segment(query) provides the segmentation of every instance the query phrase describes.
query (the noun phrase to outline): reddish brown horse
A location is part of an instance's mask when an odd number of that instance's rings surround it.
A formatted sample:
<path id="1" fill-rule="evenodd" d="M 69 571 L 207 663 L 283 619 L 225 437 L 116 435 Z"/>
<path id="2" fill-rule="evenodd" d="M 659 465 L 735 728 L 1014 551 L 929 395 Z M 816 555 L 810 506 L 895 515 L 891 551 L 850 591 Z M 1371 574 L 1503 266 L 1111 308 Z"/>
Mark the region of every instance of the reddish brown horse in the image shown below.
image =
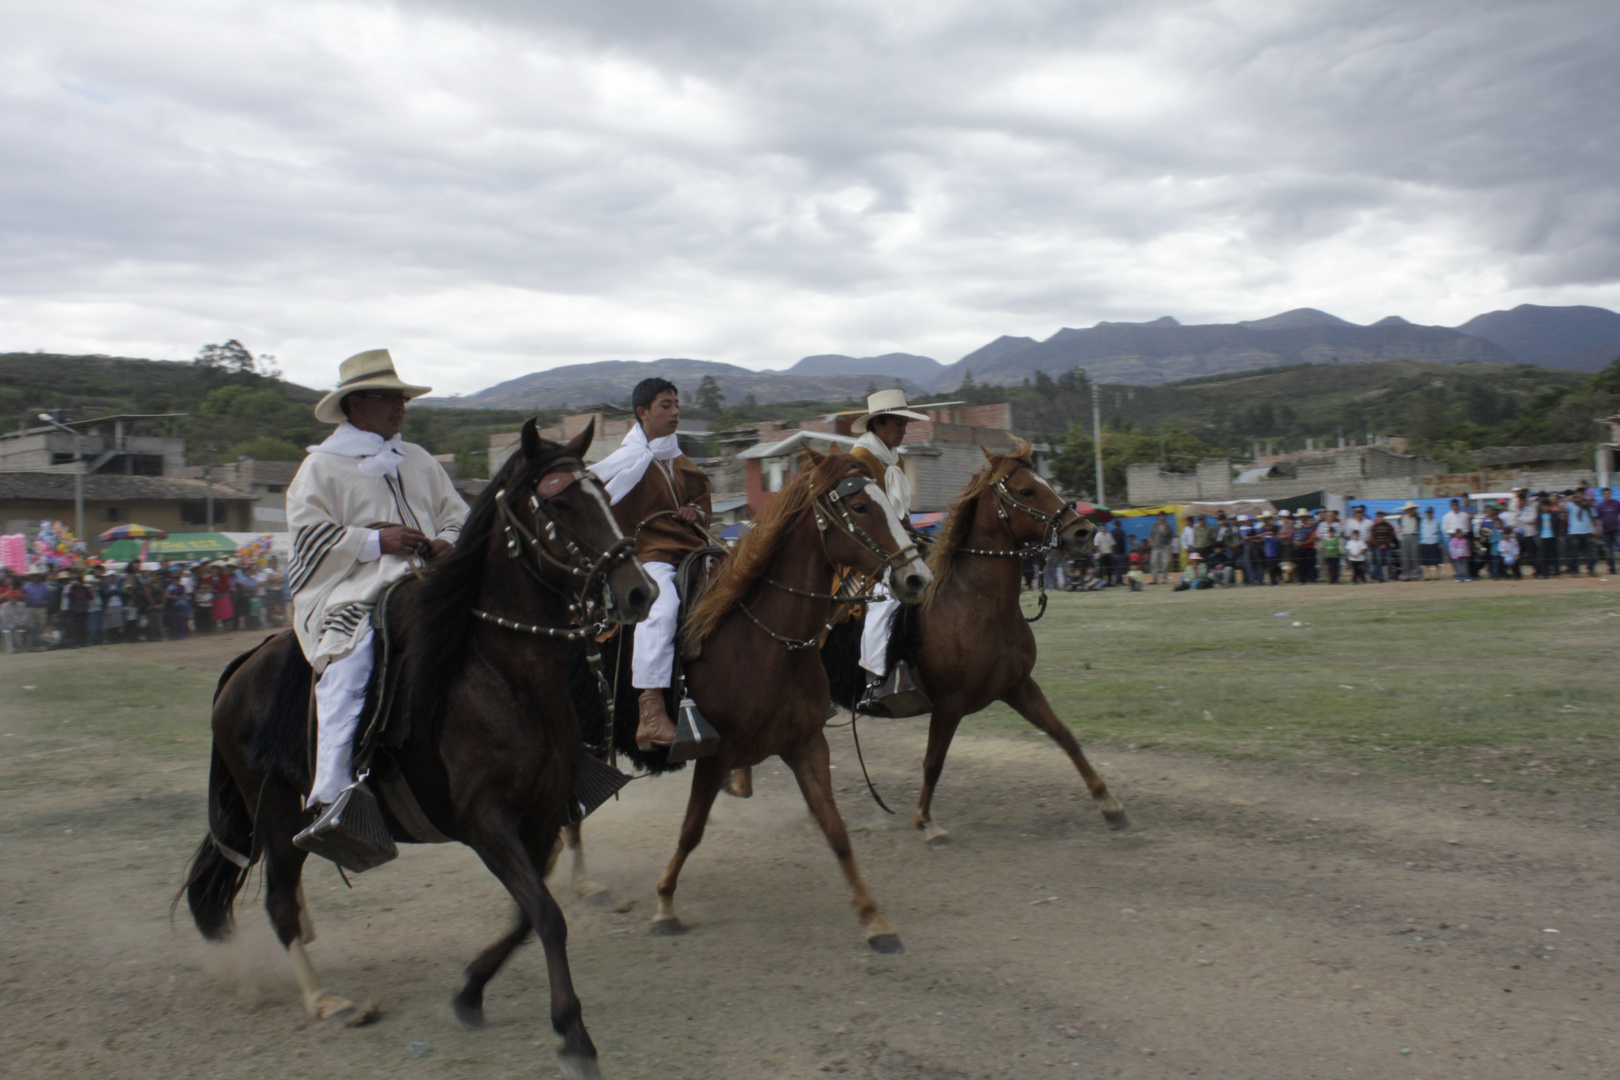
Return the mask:
<path id="1" fill-rule="evenodd" d="M 1097 527 L 1074 511 L 1036 471 L 1028 443 L 1021 441 L 1011 456 L 986 453 L 988 462 L 961 493 L 929 558 L 935 584 L 918 612 L 917 674 L 933 701 L 923 780 L 913 822 L 931 844 L 948 842 L 948 834 L 932 819 L 931 802 L 960 719 L 1001 700 L 1058 743 L 1071 759 L 1108 822 L 1118 830 L 1129 825 L 1124 810 L 1089 763 L 1073 735 L 1054 712 L 1032 675 L 1037 653 L 1035 637 L 1019 605 L 1022 557 L 1053 546 L 1074 557 L 1088 550 Z"/>
<path id="2" fill-rule="evenodd" d="M 565 919 L 542 879 L 568 815 L 584 745 L 567 693 L 569 637 L 598 631 L 608 622 L 644 619 L 657 589 L 632 556 L 633 544 L 617 528 L 600 485 L 582 466 L 592 427 L 566 447 L 540 441 L 532 421 L 523 428 L 521 447 L 472 508 L 455 551 L 408 594 L 401 613 L 410 666 L 407 690 L 390 723 L 408 713 L 409 735 L 391 755 L 433 829 L 472 848 L 516 900 L 527 928 L 538 927 L 550 976 L 552 1026 L 564 1038 L 558 1060 L 570 1078 L 599 1078 L 596 1050 L 584 1026 L 567 959 Z M 309 1014 L 322 1018 L 354 1009 L 352 1003 L 324 990 L 304 950 L 313 935 L 299 884 L 306 855 L 291 840 L 311 820 L 299 797 L 308 784 L 303 727 L 310 671 L 290 633 L 282 633 L 232 664 L 222 676 L 214 705 L 209 831 L 195 854 L 185 892 L 197 927 L 210 940 L 229 936 L 234 900 L 255 861 L 265 863 L 266 905 L 275 932 L 290 956 Z M 456 1012 L 466 1024 L 481 1022 L 480 1001 L 457 997 Z M 414 839 L 388 814 L 396 840 Z"/>
<path id="3" fill-rule="evenodd" d="M 904 602 L 920 599 L 933 577 L 883 493 L 855 458 L 836 452 L 822 458 L 810 452 L 811 465 L 776 497 L 735 551 L 722 564 L 685 628 L 690 692 L 701 710 L 722 736 L 717 754 L 697 762 L 677 849 L 659 881 L 655 934 L 682 931 L 673 900 L 683 863 L 700 842 L 713 802 L 731 770 L 778 756 L 787 765 L 840 864 L 852 891 L 852 902 L 872 949 L 897 953 L 903 947 L 861 877 L 833 794 L 824 729 L 831 701 L 818 647 L 837 611 L 829 595 L 839 565 L 874 575 L 891 568 L 892 592 Z"/>

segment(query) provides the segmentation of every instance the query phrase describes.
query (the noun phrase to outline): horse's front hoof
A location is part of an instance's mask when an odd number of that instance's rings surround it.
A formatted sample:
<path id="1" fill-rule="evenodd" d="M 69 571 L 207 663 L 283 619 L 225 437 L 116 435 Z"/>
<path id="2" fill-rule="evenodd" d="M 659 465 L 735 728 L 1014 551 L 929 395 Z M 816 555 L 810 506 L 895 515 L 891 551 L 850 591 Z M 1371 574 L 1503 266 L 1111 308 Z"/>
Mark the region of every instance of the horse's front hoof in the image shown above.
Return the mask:
<path id="1" fill-rule="evenodd" d="M 357 1010 L 355 1003 L 339 996 L 323 992 L 311 998 L 306 998 L 305 1006 L 307 1014 L 313 1019 L 325 1021 Z"/>
<path id="2" fill-rule="evenodd" d="M 602 1074 L 598 1065 L 597 1058 L 593 1055 L 571 1054 L 559 1052 L 558 1057 L 559 1066 L 567 1080 L 602 1080 Z"/>
<path id="3" fill-rule="evenodd" d="M 888 955 L 902 954 L 906 951 L 903 943 L 896 933 L 883 933 L 867 939 L 868 945 L 877 953 Z"/>
<path id="4" fill-rule="evenodd" d="M 477 1004 L 465 1001 L 458 995 L 452 999 L 452 1006 L 455 1018 L 462 1028 L 469 1030 L 481 1030 L 485 1025 L 485 1016 L 481 1003 Z"/>
<path id="5" fill-rule="evenodd" d="M 1129 830 L 1132 826 L 1130 819 L 1123 809 L 1112 811 L 1103 811 L 1104 817 L 1112 831 L 1121 832 Z"/>
<path id="6" fill-rule="evenodd" d="M 652 924 L 650 931 L 653 936 L 666 937 L 678 936 L 686 933 L 687 929 L 678 918 L 673 917 L 656 919 Z"/>
<path id="7" fill-rule="evenodd" d="M 951 843 L 951 836 L 947 831 L 930 822 L 924 829 L 924 843 L 931 848 L 937 848 L 947 846 Z"/>

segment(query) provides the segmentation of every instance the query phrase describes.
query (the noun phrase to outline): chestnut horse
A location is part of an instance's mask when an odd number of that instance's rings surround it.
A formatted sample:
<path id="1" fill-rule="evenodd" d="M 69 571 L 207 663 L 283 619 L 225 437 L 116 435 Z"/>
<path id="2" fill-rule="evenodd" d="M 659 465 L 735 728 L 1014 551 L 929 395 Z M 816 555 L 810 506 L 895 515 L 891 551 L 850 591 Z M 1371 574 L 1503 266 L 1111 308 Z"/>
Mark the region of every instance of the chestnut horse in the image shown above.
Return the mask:
<path id="1" fill-rule="evenodd" d="M 601 1076 L 569 970 L 564 916 L 542 881 L 573 795 L 584 744 L 567 692 L 568 638 L 599 632 L 608 622 L 644 619 L 657 590 L 616 525 L 600 483 L 583 469 L 594 425 L 566 446 L 543 442 L 531 421 L 523 426 L 521 446 L 473 506 L 454 552 L 428 570 L 398 611 L 408 657 L 406 688 L 389 723 L 409 714 L 409 735 L 391 755 L 433 829 L 472 848 L 516 900 L 528 926 L 539 927 L 550 978 L 552 1027 L 564 1038 L 558 1058 L 567 1076 L 587 1079 Z M 197 929 L 213 941 L 230 935 L 234 900 L 255 861 L 265 862 L 266 907 L 277 937 L 288 951 L 309 1015 L 324 1018 L 352 1010 L 353 1004 L 322 989 L 304 947 L 314 937 L 299 884 L 306 855 L 291 840 L 311 819 L 300 803 L 306 784 L 304 724 L 310 672 L 291 633 L 283 632 L 232 664 L 221 678 L 214 705 L 209 832 L 194 856 L 185 891 Z M 457 1014 L 466 1024 L 481 1020 L 481 1012 L 457 998 Z M 395 839 L 413 840 L 388 813 Z"/>

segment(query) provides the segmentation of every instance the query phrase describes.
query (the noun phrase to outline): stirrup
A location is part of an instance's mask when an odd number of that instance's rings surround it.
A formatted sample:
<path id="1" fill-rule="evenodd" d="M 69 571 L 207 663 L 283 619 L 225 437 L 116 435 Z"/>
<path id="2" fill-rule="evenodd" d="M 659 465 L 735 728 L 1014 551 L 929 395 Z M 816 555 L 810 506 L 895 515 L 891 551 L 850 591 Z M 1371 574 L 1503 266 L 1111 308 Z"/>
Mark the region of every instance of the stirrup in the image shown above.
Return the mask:
<path id="1" fill-rule="evenodd" d="M 342 790 L 335 801 L 321 810 L 313 823 L 293 837 L 293 845 L 299 849 L 329 859 L 350 872 L 360 873 L 392 860 L 398 856 L 398 848 L 383 818 L 378 801 L 365 782 L 365 773 L 353 783 Z"/>
<path id="2" fill-rule="evenodd" d="M 677 711 L 676 726 L 677 732 L 675 741 L 668 750 L 667 761 L 672 764 L 711 756 L 717 751 L 721 736 L 703 716 L 691 697 L 687 696 L 680 701 Z"/>
<path id="3" fill-rule="evenodd" d="M 866 696 L 856 707 L 858 713 L 881 718 L 900 718 L 916 716 L 931 712 L 932 701 L 914 677 L 909 663 L 903 660 L 896 663 L 885 679 L 877 685 L 869 688 Z"/>

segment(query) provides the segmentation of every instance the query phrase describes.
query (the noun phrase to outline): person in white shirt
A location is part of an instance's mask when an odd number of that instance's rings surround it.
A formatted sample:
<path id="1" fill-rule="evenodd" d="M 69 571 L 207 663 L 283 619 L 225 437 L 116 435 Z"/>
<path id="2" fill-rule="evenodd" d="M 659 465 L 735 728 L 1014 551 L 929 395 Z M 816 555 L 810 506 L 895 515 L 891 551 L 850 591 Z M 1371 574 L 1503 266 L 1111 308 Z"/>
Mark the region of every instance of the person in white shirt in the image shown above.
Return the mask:
<path id="1" fill-rule="evenodd" d="M 1113 554 L 1115 545 L 1113 537 L 1106 528 L 1099 528 L 1093 543 L 1092 552 L 1095 558 L 1095 565 L 1105 582 L 1112 580 Z"/>
<path id="2" fill-rule="evenodd" d="M 1351 517 L 1342 524 L 1341 531 L 1345 538 L 1355 538 L 1367 542 L 1373 523 L 1372 519 L 1367 518 L 1364 506 L 1358 505 L 1353 508 Z"/>
<path id="3" fill-rule="evenodd" d="M 1453 498 L 1450 502 L 1450 508 L 1441 520 L 1441 531 L 1447 537 L 1453 537 L 1459 530 L 1466 535 L 1472 535 L 1472 515 L 1461 506 L 1460 500 Z"/>

